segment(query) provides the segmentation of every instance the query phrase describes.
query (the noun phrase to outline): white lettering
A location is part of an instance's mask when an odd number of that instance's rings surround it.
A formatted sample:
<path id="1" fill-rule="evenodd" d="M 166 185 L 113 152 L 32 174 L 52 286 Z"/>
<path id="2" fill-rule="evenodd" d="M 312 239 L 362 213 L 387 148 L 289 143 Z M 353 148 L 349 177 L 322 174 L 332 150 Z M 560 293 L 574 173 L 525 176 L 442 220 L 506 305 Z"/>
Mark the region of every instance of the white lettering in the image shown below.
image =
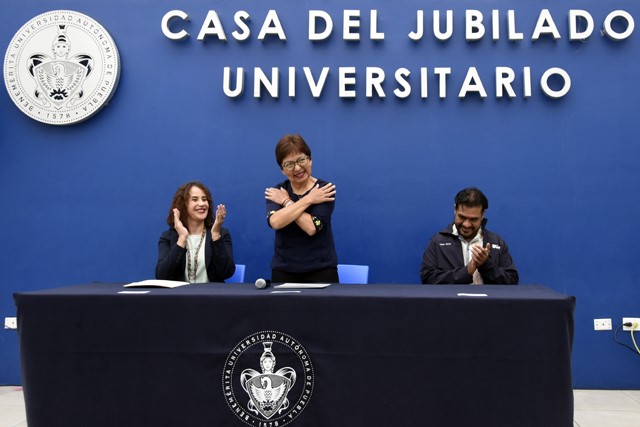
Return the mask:
<path id="1" fill-rule="evenodd" d="M 632 16 L 627 12 L 622 10 L 617 10 L 610 13 L 606 18 L 603 26 L 603 30 L 606 35 L 611 39 L 617 41 L 623 40 L 629 37 L 633 33 L 634 27 L 634 20 Z M 614 21 L 626 21 L 626 30 L 619 32 L 615 31 L 612 25 Z"/>
<path id="2" fill-rule="evenodd" d="M 373 67 L 366 67 L 366 94 L 367 98 L 373 97 L 374 88 L 379 98 L 386 98 L 385 92 L 382 87 L 382 83 L 384 82 L 385 78 L 385 74 L 383 68 Z"/>
<path id="3" fill-rule="evenodd" d="M 360 25 L 360 10 L 344 10 L 343 15 L 344 15 L 343 26 L 343 40 L 357 41 L 361 38 L 358 31 L 352 33 L 351 30 L 352 28 L 359 29 Z"/>
<path id="4" fill-rule="evenodd" d="M 270 9 L 265 19 L 261 30 L 258 36 L 258 40 L 263 40 L 268 35 L 272 35 L 276 36 L 281 40 L 286 40 L 286 36 L 283 28 L 276 11 Z"/>
<path id="5" fill-rule="evenodd" d="M 440 29 L 440 10 L 433 10 L 433 31 L 435 36 L 438 40 L 443 41 L 448 40 L 452 36 L 453 32 L 453 10 L 446 10 L 446 28 L 443 33 Z"/>
<path id="6" fill-rule="evenodd" d="M 197 40 L 202 41 L 208 36 L 217 36 L 219 40 L 226 41 L 227 39 L 221 22 L 216 11 L 214 10 L 209 10 L 207 15 L 203 23 L 200 31 L 198 35 Z"/>
<path id="7" fill-rule="evenodd" d="M 548 96 L 552 98 L 558 98 L 562 97 L 567 94 L 571 86 L 571 80 L 569 75 L 564 70 L 560 68 L 555 67 L 546 71 L 543 75 L 541 79 L 541 86 L 544 93 Z M 563 84 L 561 88 L 557 90 L 551 89 L 547 81 L 551 78 L 555 79 L 560 78 L 563 80 Z"/>
<path id="8" fill-rule="evenodd" d="M 235 89 L 231 89 L 231 71 L 230 67 L 224 67 L 223 86 L 223 90 L 226 96 L 233 98 L 240 96 L 244 90 L 244 71 L 242 67 L 238 67 L 236 70 L 236 76 Z M 237 358 L 232 356 L 230 360 L 234 360 Z M 233 364 L 231 361 L 229 364 Z"/>
<path id="9" fill-rule="evenodd" d="M 483 24 L 483 16 L 481 12 L 477 10 L 466 10 L 466 40 L 471 41 L 480 40 L 484 36 L 485 32 L 485 28 Z"/>
<path id="10" fill-rule="evenodd" d="M 189 15 L 184 12 L 180 10 L 173 10 L 166 13 L 163 17 L 161 21 L 161 28 L 164 35 L 168 38 L 172 40 L 181 40 L 189 36 L 188 32 L 183 29 L 176 33 L 171 31 L 169 27 L 170 22 L 175 18 L 179 18 L 183 21 L 189 21 Z"/>
<path id="11" fill-rule="evenodd" d="M 539 39 L 540 35 L 544 34 L 548 34 L 553 36 L 556 40 L 561 38 L 560 34 L 548 9 L 543 9 L 540 13 L 538 20 L 536 24 L 532 38 L 534 41 Z"/>
<path id="12" fill-rule="evenodd" d="M 329 37 L 333 29 L 333 22 L 330 15 L 327 12 L 319 10 L 309 10 L 309 27 L 308 40 L 313 41 L 324 40 Z M 317 19 L 321 19 L 324 24 L 324 30 L 320 33 L 317 32 Z"/>
<path id="13" fill-rule="evenodd" d="M 236 12 L 234 16 L 234 21 L 240 31 L 236 30 L 231 33 L 234 39 L 239 41 L 243 41 L 247 40 L 250 36 L 250 29 L 247 23 L 251 19 L 249 14 L 245 11 L 241 10 Z"/>
<path id="14" fill-rule="evenodd" d="M 475 67 L 469 67 L 468 71 L 458 96 L 461 98 L 465 98 L 468 92 L 477 92 L 484 99 L 487 95 L 481 80 Z"/>
<path id="15" fill-rule="evenodd" d="M 592 34 L 594 27 L 594 22 L 592 17 L 587 11 L 581 10 L 569 10 L 569 38 L 571 41 L 578 40 L 585 40 Z M 578 22 L 582 22 L 586 23 L 586 27 L 581 31 L 578 30 Z"/>

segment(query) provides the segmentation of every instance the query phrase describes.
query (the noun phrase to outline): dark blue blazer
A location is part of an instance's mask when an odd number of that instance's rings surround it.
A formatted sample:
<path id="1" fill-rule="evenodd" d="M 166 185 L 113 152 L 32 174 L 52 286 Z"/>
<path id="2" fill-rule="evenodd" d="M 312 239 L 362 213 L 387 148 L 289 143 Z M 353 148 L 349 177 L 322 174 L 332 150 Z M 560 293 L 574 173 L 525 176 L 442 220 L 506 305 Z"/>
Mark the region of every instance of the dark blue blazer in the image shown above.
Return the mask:
<path id="1" fill-rule="evenodd" d="M 460 239 L 452 233 L 453 224 L 449 224 L 446 228 L 435 235 L 424 252 L 420 272 L 422 284 L 471 284 L 474 276 L 468 274 L 464 261 Z M 486 222 L 486 217 L 482 225 L 483 245 L 489 243 L 491 248 L 489 258 L 478 270 L 485 284 L 518 284 L 519 276 L 506 243 L 499 235 L 488 230 L 484 226 Z"/>
<path id="2" fill-rule="evenodd" d="M 158 259 L 155 272 L 157 280 L 166 280 L 187 281 L 185 276 L 186 258 L 186 254 L 187 250 L 177 245 L 178 235 L 175 229 L 172 228 L 162 233 L 158 243 Z M 207 274 L 210 282 L 222 282 L 233 275 L 235 271 L 235 263 L 233 258 L 232 241 L 230 233 L 226 228 L 221 228 L 221 238 L 216 241 L 211 240 L 211 231 L 207 230 L 205 240 L 208 244 L 205 245 L 205 258 Z"/>

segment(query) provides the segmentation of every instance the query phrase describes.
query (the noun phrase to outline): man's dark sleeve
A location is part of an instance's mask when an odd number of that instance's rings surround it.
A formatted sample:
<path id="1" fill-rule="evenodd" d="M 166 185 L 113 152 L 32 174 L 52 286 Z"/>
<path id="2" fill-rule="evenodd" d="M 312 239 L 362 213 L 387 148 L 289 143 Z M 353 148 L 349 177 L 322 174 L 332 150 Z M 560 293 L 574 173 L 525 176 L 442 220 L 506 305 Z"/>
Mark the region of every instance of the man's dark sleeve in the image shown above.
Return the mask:
<path id="1" fill-rule="evenodd" d="M 450 264 L 445 258 L 438 244 L 432 239 L 424 252 L 420 272 L 421 280 L 423 284 L 468 284 L 473 282 L 473 276 L 469 275 L 465 266 L 460 267 L 456 267 Z"/>
<path id="2" fill-rule="evenodd" d="M 518 284 L 519 280 L 518 272 L 514 264 L 507 245 L 505 241 L 501 239 L 498 240 L 499 250 L 492 245 L 489 258 L 483 265 L 478 268 L 485 284 Z"/>

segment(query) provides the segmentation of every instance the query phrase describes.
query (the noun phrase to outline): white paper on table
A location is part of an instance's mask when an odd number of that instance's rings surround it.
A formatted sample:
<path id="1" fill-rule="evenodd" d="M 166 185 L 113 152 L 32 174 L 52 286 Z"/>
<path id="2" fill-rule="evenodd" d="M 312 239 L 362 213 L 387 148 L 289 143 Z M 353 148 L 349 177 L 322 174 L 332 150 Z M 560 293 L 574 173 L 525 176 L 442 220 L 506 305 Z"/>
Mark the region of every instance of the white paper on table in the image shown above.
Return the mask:
<path id="1" fill-rule="evenodd" d="M 282 283 L 284 284 L 274 286 L 275 289 L 322 289 L 327 287 L 331 285 L 330 283 Z"/>
<path id="2" fill-rule="evenodd" d="M 489 295 L 485 294 L 479 294 L 463 293 L 459 293 L 456 295 L 461 296 L 479 297 L 486 297 Z"/>
<path id="3" fill-rule="evenodd" d="M 125 288 L 144 287 L 155 287 L 170 288 L 174 288 L 191 284 L 188 282 L 175 281 L 167 280 L 161 280 L 151 279 L 149 280 L 145 280 L 138 282 L 134 282 L 124 285 Z"/>

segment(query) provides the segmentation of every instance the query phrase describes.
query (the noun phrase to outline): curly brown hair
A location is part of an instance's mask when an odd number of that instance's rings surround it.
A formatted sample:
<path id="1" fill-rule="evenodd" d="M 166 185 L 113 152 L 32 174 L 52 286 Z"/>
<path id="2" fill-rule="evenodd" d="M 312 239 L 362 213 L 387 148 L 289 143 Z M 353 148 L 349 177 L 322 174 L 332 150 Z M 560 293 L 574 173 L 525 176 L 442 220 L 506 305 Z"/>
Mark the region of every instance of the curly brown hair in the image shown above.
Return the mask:
<path id="1" fill-rule="evenodd" d="M 171 228 L 175 228 L 174 221 L 173 209 L 176 208 L 180 211 L 180 220 L 184 226 L 188 228 L 187 213 L 187 205 L 191 188 L 195 186 L 201 189 L 205 194 L 209 203 L 209 207 L 205 221 L 205 228 L 211 228 L 214 222 L 213 217 L 214 203 L 209 189 L 202 183 L 198 181 L 192 181 L 184 184 L 177 189 L 170 207 L 167 219 L 167 223 Z"/>
<path id="2" fill-rule="evenodd" d="M 287 134 L 280 139 L 276 146 L 275 151 L 276 160 L 281 169 L 283 160 L 289 155 L 293 153 L 301 153 L 311 158 L 311 150 L 301 135 L 297 134 Z"/>

